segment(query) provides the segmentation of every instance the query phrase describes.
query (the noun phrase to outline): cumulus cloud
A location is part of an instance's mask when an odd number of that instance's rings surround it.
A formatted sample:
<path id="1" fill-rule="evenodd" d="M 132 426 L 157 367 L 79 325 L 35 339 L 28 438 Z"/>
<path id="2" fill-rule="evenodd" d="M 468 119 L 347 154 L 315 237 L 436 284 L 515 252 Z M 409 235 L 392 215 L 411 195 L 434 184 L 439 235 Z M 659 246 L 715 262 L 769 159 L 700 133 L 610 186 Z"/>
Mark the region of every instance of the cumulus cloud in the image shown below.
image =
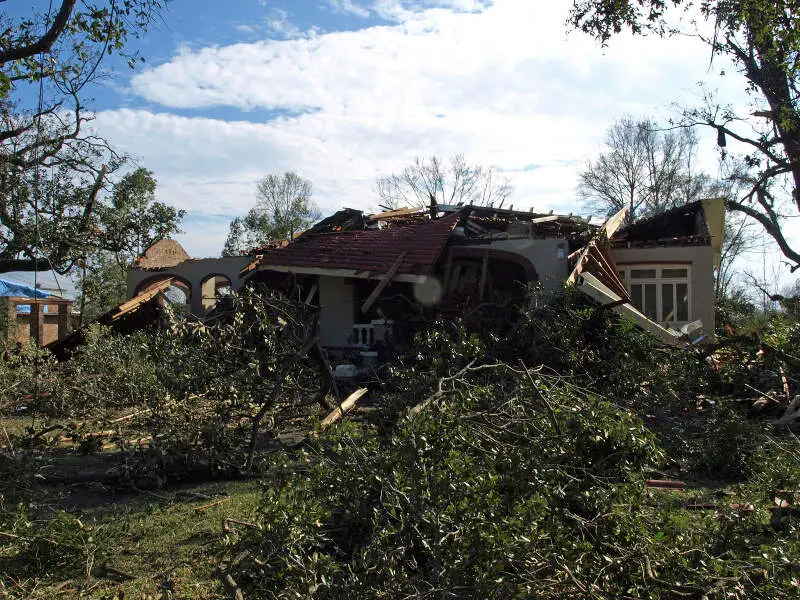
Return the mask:
<path id="1" fill-rule="evenodd" d="M 377 14 L 394 22 L 323 34 L 308 31 L 285 38 L 194 49 L 182 47 L 171 60 L 133 77 L 131 92 L 161 110 L 111 110 L 98 114 L 98 128 L 156 172 L 164 199 L 212 220 L 243 213 L 252 204 L 254 180 L 265 173 L 294 169 L 313 180 L 317 199 L 324 209 L 374 206 L 373 182 L 378 175 L 397 170 L 417 155 L 464 153 L 470 161 L 506 169 L 513 178 L 515 206 L 575 210 L 574 195 L 577 168 L 598 150 L 606 127 L 624 114 L 662 116 L 669 113 L 671 101 L 695 101 L 695 82 L 707 77 L 707 52 L 703 44 L 689 38 L 662 40 L 622 37 L 604 51 L 580 34 L 565 34 L 566 4 L 507 0 L 441 0 L 423 3 L 380 0 L 361 4 L 350 0 L 330 0 L 336 9 L 367 17 Z M 211 119 L 193 115 L 215 107 L 242 112 L 236 120 Z M 738 94 L 741 83 L 733 77 L 717 82 L 724 95 Z M 206 244 L 222 247 L 215 233 Z"/>

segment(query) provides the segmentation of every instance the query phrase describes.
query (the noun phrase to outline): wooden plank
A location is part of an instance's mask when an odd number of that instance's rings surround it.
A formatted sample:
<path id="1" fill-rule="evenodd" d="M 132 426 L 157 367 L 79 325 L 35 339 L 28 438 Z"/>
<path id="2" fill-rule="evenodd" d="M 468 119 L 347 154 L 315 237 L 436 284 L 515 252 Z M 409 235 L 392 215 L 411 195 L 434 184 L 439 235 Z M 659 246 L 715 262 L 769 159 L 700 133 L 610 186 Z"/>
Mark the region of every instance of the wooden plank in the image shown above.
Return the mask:
<path id="1" fill-rule="evenodd" d="M 313 299 L 318 289 L 318 284 L 315 282 L 305 300 L 304 304 L 309 305 Z"/>
<path id="2" fill-rule="evenodd" d="M 613 259 L 606 250 L 598 247 L 596 250 L 596 254 L 600 257 L 602 263 L 608 272 L 610 281 L 613 285 L 612 289 L 620 295 L 621 297 L 626 299 L 632 303 L 632 299 L 624 283 L 620 277 L 618 269 Z"/>
<path id="3" fill-rule="evenodd" d="M 529 222 L 534 224 L 550 222 L 560 220 L 558 219 L 562 217 L 559 215 L 550 215 L 543 217 L 532 218 Z"/>
<path id="4" fill-rule="evenodd" d="M 584 264 L 588 256 L 591 249 L 595 244 L 594 239 L 582 249 L 574 268 L 567 279 L 567 283 L 574 285 L 577 281 L 578 276 L 582 272 Z"/>
<path id="5" fill-rule="evenodd" d="M 361 306 L 362 313 L 366 313 L 371 307 L 382 291 L 388 285 L 399 269 L 408 251 L 403 251 L 397 258 L 388 271 L 383 276 L 370 295 Z"/>
<path id="6" fill-rule="evenodd" d="M 596 271 L 594 273 L 606 286 L 617 294 L 622 298 L 630 300 L 627 290 L 614 269 L 606 260 L 604 255 L 599 248 L 595 247 L 588 257 L 590 262 L 587 268 L 594 263 Z"/>
<path id="7" fill-rule="evenodd" d="M 485 291 L 486 278 L 488 269 L 489 254 L 487 250 L 483 257 L 481 272 L 481 276 L 479 286 L 479 299 L 483 302 Z"/>
<path id="8" fill-rule="evenodd" d="M 368 389 L 364 387 L 357 390 L 348 396 L 345 400 L 323 419 L 320 425 L 321 429 L 324 429 L 336 423 L 347 413 L 355 407 L 359 399 L 361 399 L 368 391 Z"/>
<path id="9" fill-rule="evenodd" d="M 580 254 L 575 267 L 566 282 L 574 285 L 577 281 L 578 276 L 583 270 L 585 261 L 588 256 L 596 245 L 596 235 L 583 249 Z M 627 206 L 608 219 L 604 224 L 601 229 L 605 234 L 607 238 L 611 238 L 616 231 L 623 222 L 627 213 Z"/>
<path id="10" fill-rule="evenodd" d="M 625 207 L 612 216 L 604 223 L 603 228 L 608 239 L 610 239 L 624 221 L 627 214 L 628 208 Z"/>
<path id="11" fill-rule="evenodd" d="M 288 273 L 315 275 L 364 279 L 368 279 L 372 278 L 369 271 L 351 269 L 331 269 L 316 267 L 305 267 L 281 265 L 273 265 L 261 265 L 260 270 Z M 410 283 L 423 283 L 427 280 L 427 276 L 423 275 L 407 274 L 400 274 L 395 276 L 394 281 Z"/>
<path id="12" fill-rule="evenodd" d="M 122 316 L 137 309 L 138 307 L 147 302 L 163 291 L 169 288 L 173 281 L 173 278 L 168 278 L 160 282 L 146 291 L 138 295 L 117 307 L 116 311 L 111 317 L 112 321 L 116 320 Z"/>
<path id="13" fill-rule="evenodd" d="M 423 207 L 404 207 L 399 209 L 373 214 L 368 216 L 368 220 L 380 220 L 405 216 L 415 214 L 423 210 Z"/>

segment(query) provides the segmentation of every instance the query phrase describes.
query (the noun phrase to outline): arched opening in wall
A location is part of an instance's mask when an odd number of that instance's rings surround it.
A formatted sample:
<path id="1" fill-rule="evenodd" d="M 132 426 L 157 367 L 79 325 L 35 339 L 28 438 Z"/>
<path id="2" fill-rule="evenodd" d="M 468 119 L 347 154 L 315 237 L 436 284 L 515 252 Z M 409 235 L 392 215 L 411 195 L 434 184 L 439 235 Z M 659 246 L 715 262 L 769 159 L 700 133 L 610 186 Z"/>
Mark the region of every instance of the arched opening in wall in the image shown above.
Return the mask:
<path id="1" fill-rule="evenodd" d="M 441 315 L 450 318 L 463 318 L 468 330 L 504 335 L 519 318 L 519 309 L 527 295 L 529 283 L 538 281 L 537 269 L 525 258 L 515 253 L 492 249 L 474 248 L 454 248 L 444 274 L 443 296 L 437 307 Z"/>
<path id="2" fill-rule="evenodd" d="M 172 279 L 172 282 L 163 295 L 166 301 L 181 312 L 188 313 L 191 307 L 191 300 L 192 294 L 189 282 L 171 275 L 165 274 L 149 278 L 140 283 L 137 287 L 134 296 L 138 295 L 147 291 L 167 279 Z"/>
<path id="3" fill-rule="evenodd" d="M 508 305 L 524 298 L 529 283 L 538 281 L 538 275 L 534 266 L 524 257 L 515 253 L 495 249 L 461 248 L 454 248 L 444 277 L 443 299 L 439 307 L 474 306 L 480 304 L 489 304 Z"/>
<path id="4" fill-rule="evenodd" d="M 201 283 L 202 303 L 203 309 L 206 313 L 213 309 L 219 300 L 232 294 L 233 290 L 232 282 L 227 276 L 220 274 L 211 274 L 204 278 Z"/>

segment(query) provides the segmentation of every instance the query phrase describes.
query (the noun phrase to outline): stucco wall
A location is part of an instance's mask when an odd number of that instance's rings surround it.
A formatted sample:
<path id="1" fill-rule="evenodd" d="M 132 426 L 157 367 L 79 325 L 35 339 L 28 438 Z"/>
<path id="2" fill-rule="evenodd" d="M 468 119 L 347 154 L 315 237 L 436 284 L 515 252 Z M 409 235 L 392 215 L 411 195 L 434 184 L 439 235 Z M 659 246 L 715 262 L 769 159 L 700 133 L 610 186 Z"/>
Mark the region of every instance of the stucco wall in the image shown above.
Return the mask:
<path id="1" fill-rule="evenodd" d="M 194 259 L 188 260 L 169 268 L 157 270 L 129 269 L 127 279 L 127 297 L 131 299 L 141 284 L 147 281 L 153 281 L 173 276 L 186 282 L 191 288 L 191 309 L 193 313 L 200 315 L 204 314 L 202 286 L 203 280 L 212 275 L 225 275 L 231 282 L 232 290 L 239 290 L 247 279 L 239 277 L 240 271 L 252 261 L 252 257 L 233 257 Z"/>
<path id="2" fill-rule="evenodd" d="M 521 239 L 499 240 L 494 241 L 489 244 L 469 245 L 459 245 L 458 248 L 471 248 L 501 250 L 521 255 L 533 265 L 539 277 L 540 282 L 546 290 L 558 289 L 569 274 L 567 255 L 568 255 L 568 245 L 566 240 L 554 238 L 552 239 Z"/>
<path id="3" fill-rule="evenodd" d="M 355 303 L 353 286 L 346 283 L 342 277 L 319 276 L 319 302 L 320 306 L 319 323 L 319 329 L 320 343 L 326 347 L 342 347 L 350 344 L 349 339 L 353 331 L 355 308 Z"/>
<path id="4" fill-rule="evenodd" d="M 715 329 L 714 305 L 713 250 L 710 246 L 684 246 L 678 247 L 630 248 L 612 249 L 612 256 L 617 264 L 660 264 L 677 263 L 690 264 L 691 320 L 702 320 L 705 334 L 712 338 Z"/>

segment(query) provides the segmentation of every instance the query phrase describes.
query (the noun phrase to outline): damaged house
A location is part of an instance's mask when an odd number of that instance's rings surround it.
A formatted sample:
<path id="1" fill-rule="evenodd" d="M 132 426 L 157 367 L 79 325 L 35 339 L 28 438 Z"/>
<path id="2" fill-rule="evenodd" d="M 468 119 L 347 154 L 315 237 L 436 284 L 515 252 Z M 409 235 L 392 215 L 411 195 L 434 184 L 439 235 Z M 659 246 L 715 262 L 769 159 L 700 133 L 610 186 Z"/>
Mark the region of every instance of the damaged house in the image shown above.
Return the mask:
<path id="1" fill-rule="evenodd" d="M 360 352 L 367 361 L 378 349 L 404 342 L 410 324 L 434 311 L 442 315 L 476 316 L 480 322 L 503 318 L 503 309 L 523 300 L 531 283 L 553 291 L 568 281 L 600 302 L 623 313 L 670 344 L 682 345 L 714 333 L 713 277 L 720 258 L 724 217 L 723 199 L 711 199 L 685 205 L 619 229 L 625 213 L 617 214 L 598 228 L 580 217 L 471 206 L 438 206 L 432 209 L 402 209 L 370 215 L 351 209 L 341 210 L 279 247 L 263 248 L 250 257 L 191 260 L 171 239 L 160 243 L 164 248 L 151 248 L 129 274 L 129 296 L 141 293 L 169 278 L 183 286 L 194 314 L 205 314 L 224 290 L 238 289 L 247 282 L 262 282 L 299 301 L 319 306 L 319 340 L 334 357 Z"/>

